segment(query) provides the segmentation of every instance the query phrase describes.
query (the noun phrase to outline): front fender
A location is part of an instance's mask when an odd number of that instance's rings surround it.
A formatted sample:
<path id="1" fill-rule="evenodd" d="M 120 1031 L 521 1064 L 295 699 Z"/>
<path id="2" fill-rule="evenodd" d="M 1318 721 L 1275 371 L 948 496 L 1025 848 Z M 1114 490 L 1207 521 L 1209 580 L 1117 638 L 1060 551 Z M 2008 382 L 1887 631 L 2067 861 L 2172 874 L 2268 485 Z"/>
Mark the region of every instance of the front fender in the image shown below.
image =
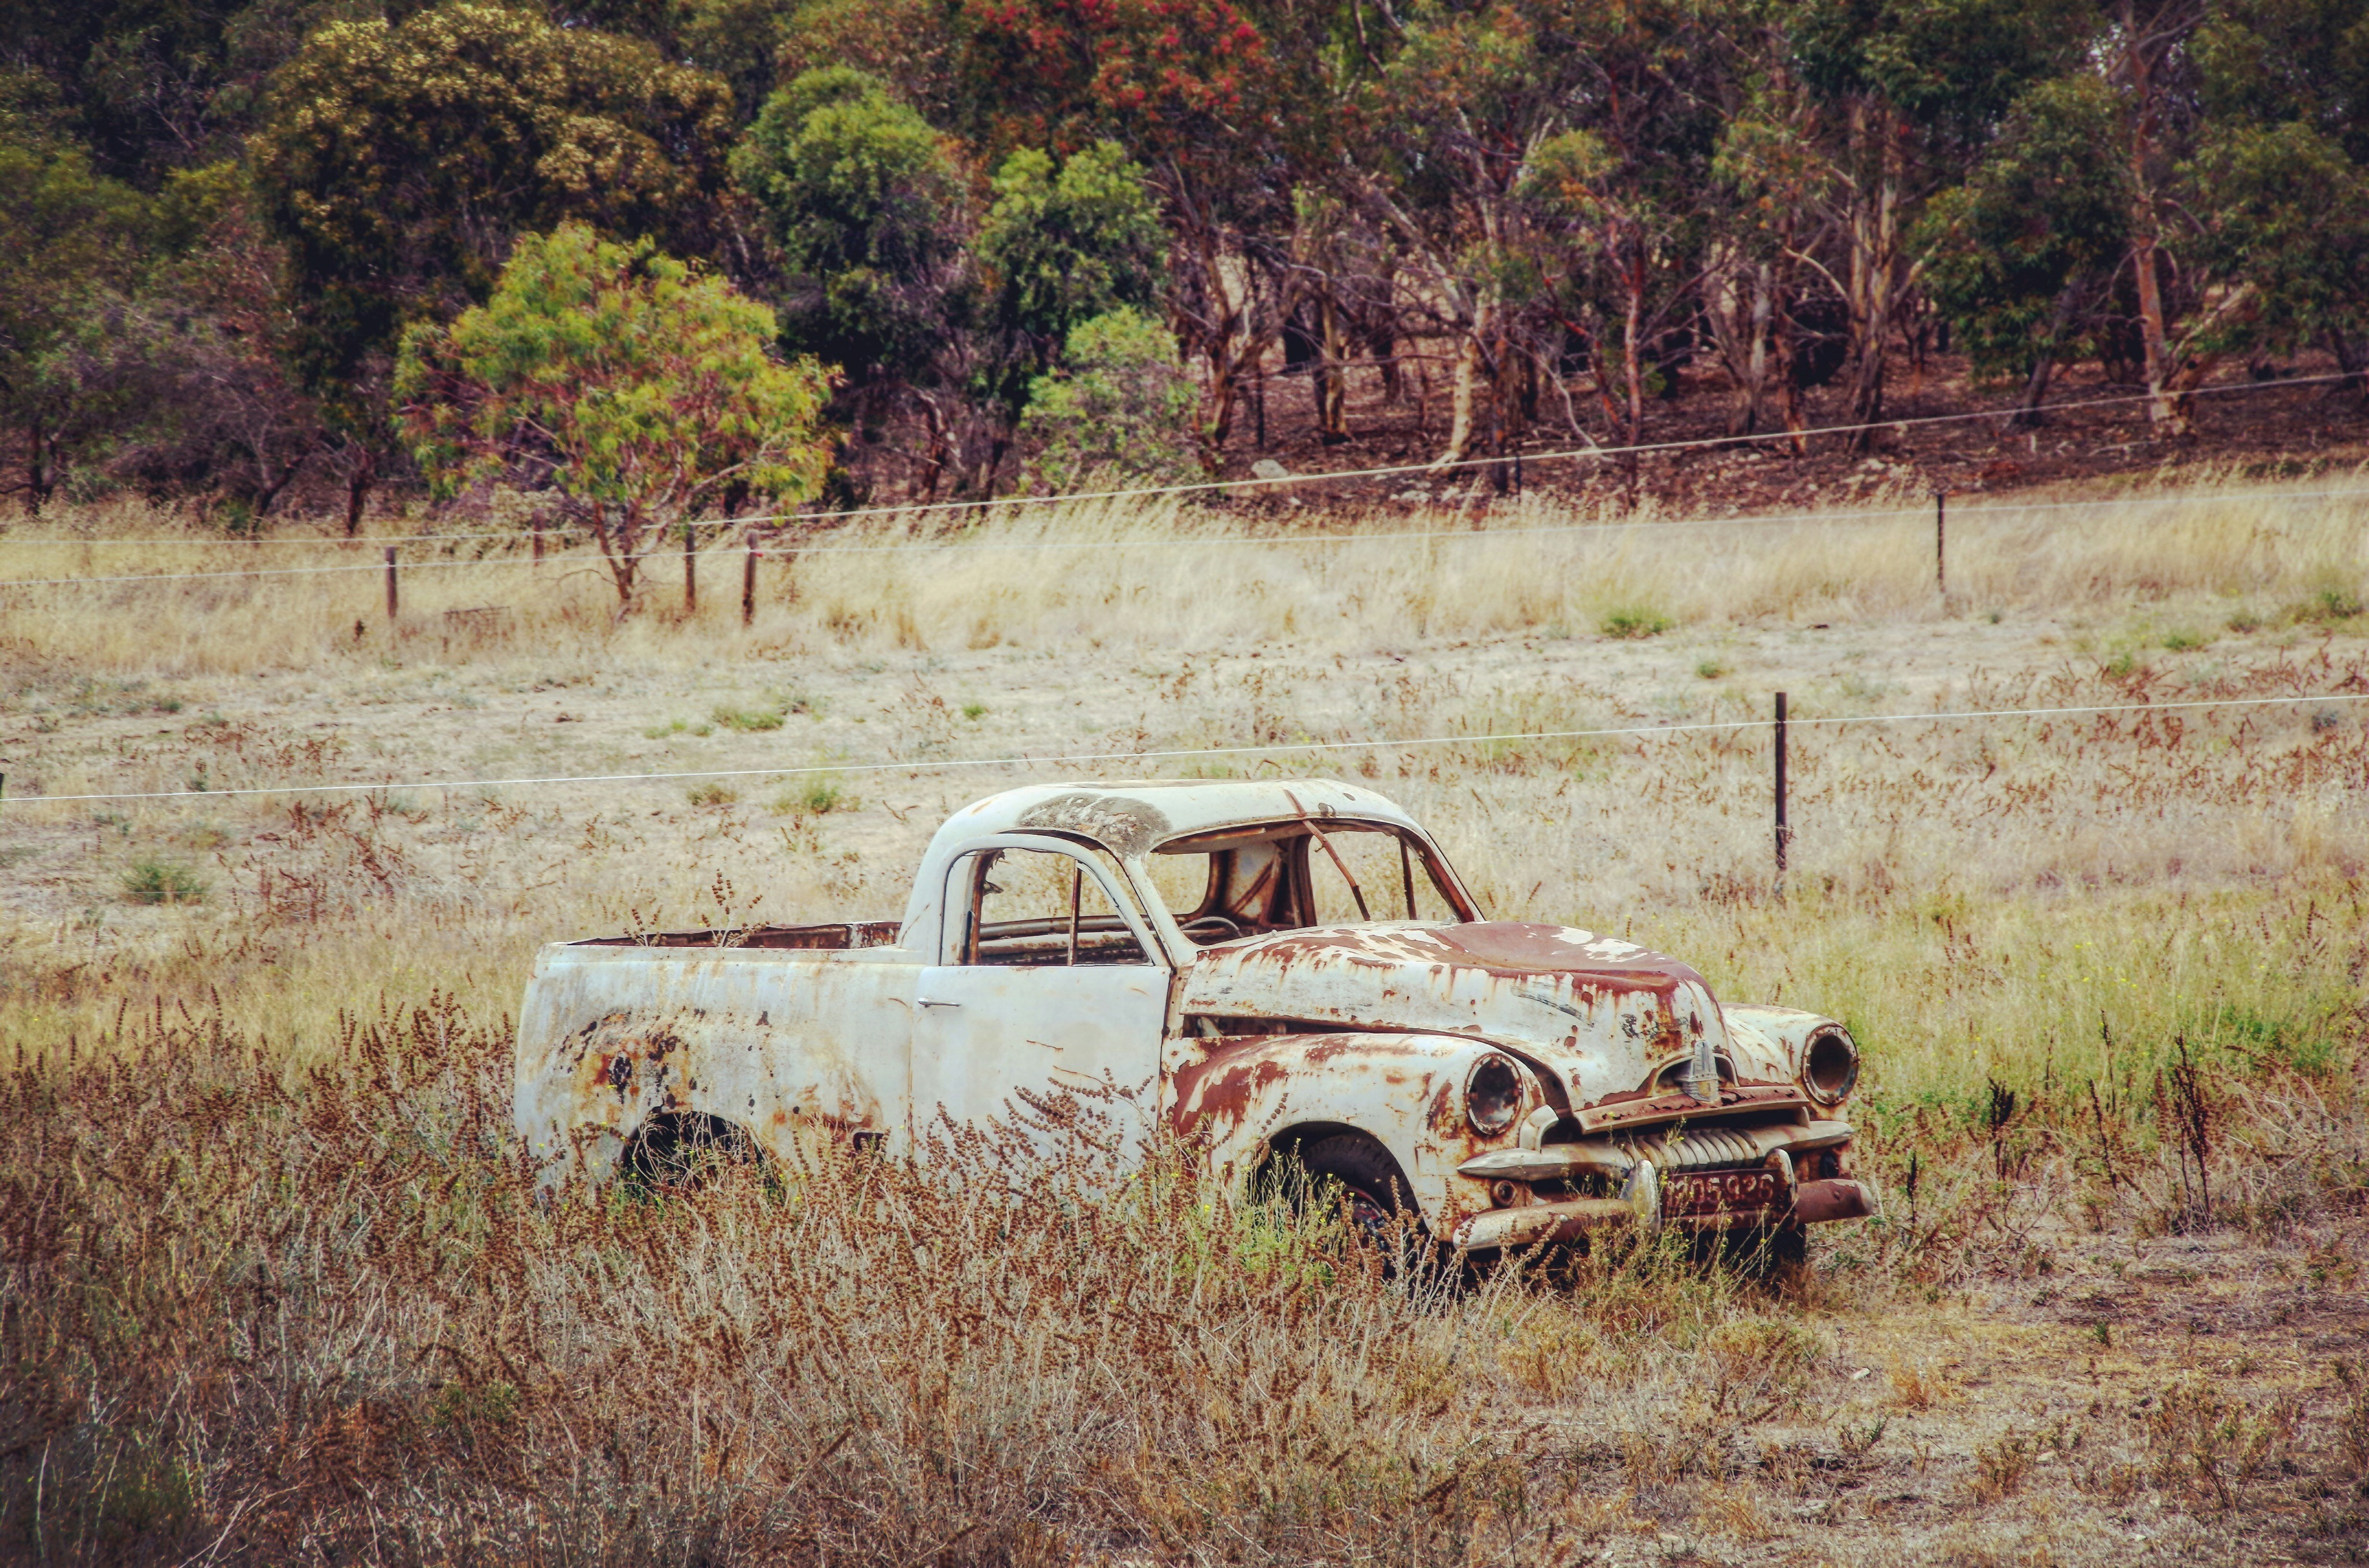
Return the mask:
<path id="1" fill-rule="evenodd" d="M 1531 1070 L 1488 1041 L 1465 1036 L 1384 1032 L 1243 1036 L 1181 1042 L 1185 1059 L 1173 1067 L 1167 1118 L 1172 1132 L 1204 1145 L 1211 1170 L 1238 1183 L 1265 1160 L 1278 1139 L 1298 1127 L 1344 1126 L 1372 1136 L 1391 1154 L 1409 1181 L 1413 1200 L 1435 1235 L 1448 1235 L 1460 1219 L 1487 1206 L 1486 1184 L 1458 1174 L 1457 1167 L 1479 1153 L 1516 1147 L 1521 1113 L 1498 1135 L 1477 1134 L 1466 1117 L 1465 1087 L 1474 1065 L 1492 1055 L 1508 1057 L 1526 1089 L 1522 1114 L 1545 1102 Z"/>

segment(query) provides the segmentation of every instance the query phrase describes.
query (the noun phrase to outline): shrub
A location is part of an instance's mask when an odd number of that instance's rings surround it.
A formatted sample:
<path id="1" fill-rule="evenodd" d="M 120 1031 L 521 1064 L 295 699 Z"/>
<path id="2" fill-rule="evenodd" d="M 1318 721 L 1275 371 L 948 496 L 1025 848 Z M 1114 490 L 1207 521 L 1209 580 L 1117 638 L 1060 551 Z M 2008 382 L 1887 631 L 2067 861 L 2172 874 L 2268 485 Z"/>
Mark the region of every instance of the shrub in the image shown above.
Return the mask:
<path id="1" fill-rule="evenodd" d="M 835 778 L 825 775 L 813 777 L 787 787 L 777 795 L 772 803 L 772 809 L 778 813 L 795 816 L 818 816 L 853 807 L 857 803 L 853 795 L 845 792 Z"/>
<path id="2" fill-rule="evenodd" d="M 2290 613 L 2295 621 L 2325 624 L 2359 617 L 2363 612 L 2363 602 L 2359 594 L 2347 588 L 2330 586 L 2320 589 L 2312 599 L 2298 606 Z"/>
<path id="3" fill-rule="evenodd" d="M 737 708 L 727 705 L 718 705 L 711 711 L 711 720 L 717 726 L 743 733 L 777 730 L 783 727 L 787 712 L 781 706 Z"/>
<path id="4" fill-rule="evenodd" d="M 1672 629 L 1676 623 L 1671 618 L 1650 607 L 1637 606 L 1619 606 L 1608 610 L 1598 621 L 1599 629 L 1604 635 L 1618 639 L 1642 639 L 1660 635 Z"/>
<path id="5" fill-rule="evenodd" d="M 122 882 L 127 900 L 146 904 L 197 902 L 203 898 L 210 885 L 197 870 L 182 863 L 156 858 L 142 858 L 123 874 Z"/>
<path id="6" fill-rule="evenodd" d="M 693 807 L 709 808 L 720 808 L 735 803 L 738 799 L 737 791 L 720 782 L 707 781 L 691 786 L 687 793 L 688 801 Z"/>
<path id="7" fill-rule="evenodd" d="M 1197 472 L 1194 441 L 1195 385 L 1179 366 L 1175 338 L 1139 309 L 1123 306 L 1079 324 L 1068 336 L 1064 369 L 1033 380 L 1020 427 L 1023 437 L 1038 447 L 1027 473 L 1036 486 L 1051 492 L 1136 483 L 1166 483 L 1186 478 Z"/>

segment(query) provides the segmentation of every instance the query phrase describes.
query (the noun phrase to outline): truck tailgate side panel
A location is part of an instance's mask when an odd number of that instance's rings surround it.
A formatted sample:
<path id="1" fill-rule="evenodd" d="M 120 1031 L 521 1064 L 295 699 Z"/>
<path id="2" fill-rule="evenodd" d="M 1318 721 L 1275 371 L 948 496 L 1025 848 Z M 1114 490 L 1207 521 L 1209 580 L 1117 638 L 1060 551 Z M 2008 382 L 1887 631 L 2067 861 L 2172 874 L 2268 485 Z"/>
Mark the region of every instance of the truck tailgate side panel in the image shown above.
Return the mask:
<path id="1" fill-rule="evenodd" d="M 681 949 L 557 946 L 544 949 L 525 1001 L 516 1047 L 518 1128 L 532 1153 L 558 1174 L 571 1167 L 597 1180 L 612 1169 L 628 1139 L 652 1116 L 672 1111 L 711 1116 L 742 1128 L 772 1156 L 793 1165 L 858 1134 L 876 1135 L 892 1149 L 905 1143 L 910 1099 L 913 1005 L 920 967 L 898 948 L 843 953 L 720 949 L 704 956 Z"/>

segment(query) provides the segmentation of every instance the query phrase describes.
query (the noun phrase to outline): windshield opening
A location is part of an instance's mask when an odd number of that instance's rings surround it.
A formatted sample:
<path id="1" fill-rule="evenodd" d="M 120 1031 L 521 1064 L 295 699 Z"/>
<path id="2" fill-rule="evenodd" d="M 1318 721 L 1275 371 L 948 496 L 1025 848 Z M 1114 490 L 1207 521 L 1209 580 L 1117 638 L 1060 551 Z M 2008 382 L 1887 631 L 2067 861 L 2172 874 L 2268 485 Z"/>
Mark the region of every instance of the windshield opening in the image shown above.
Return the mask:
<path id="1" fill-rule="evenodd" d="M 1277 931 L 1389 921 L 1450 922 L 1478 918 L 1453 892 L 1453 882 L 1422 840 L 1390 826 L 1312 818 L 1200 836 L 1166 844 L 1146 859 L 1156 890 L 1184 933 L 1201 946 Z"/>

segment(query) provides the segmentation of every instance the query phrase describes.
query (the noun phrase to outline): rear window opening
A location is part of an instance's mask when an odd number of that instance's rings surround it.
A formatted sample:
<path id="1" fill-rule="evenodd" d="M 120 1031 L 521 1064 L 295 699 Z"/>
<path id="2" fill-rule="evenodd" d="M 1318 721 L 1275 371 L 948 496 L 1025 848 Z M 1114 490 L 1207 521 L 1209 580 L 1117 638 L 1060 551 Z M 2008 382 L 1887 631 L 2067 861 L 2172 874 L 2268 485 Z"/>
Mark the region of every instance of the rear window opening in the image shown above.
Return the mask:
<path id="1" fill-rule="evenodd" d="M 1090 873 L 1080 853 L 1009 848 L 983 851 L 967 856 L 948 886 L 961 897 L 951 963 L 968 966 L 1030 967 L 1151 963 L 1129 923 L 1113 903 L 1101 878 Z M 1115 862 L 1104 867 L 1106 876 L 1116 872 Z"/>
<path id="2" fill-rule="evenodd" d="M 1186 936 L 1204 946 L 1280 931 L 1393 921 L 1448 923 L 1478 919 L 1427 845 L 1415 836 L 1387 825 L 1311 818 L 1196 836 L 1164 844 L 1146 859 L 1158 893 Z"/>

